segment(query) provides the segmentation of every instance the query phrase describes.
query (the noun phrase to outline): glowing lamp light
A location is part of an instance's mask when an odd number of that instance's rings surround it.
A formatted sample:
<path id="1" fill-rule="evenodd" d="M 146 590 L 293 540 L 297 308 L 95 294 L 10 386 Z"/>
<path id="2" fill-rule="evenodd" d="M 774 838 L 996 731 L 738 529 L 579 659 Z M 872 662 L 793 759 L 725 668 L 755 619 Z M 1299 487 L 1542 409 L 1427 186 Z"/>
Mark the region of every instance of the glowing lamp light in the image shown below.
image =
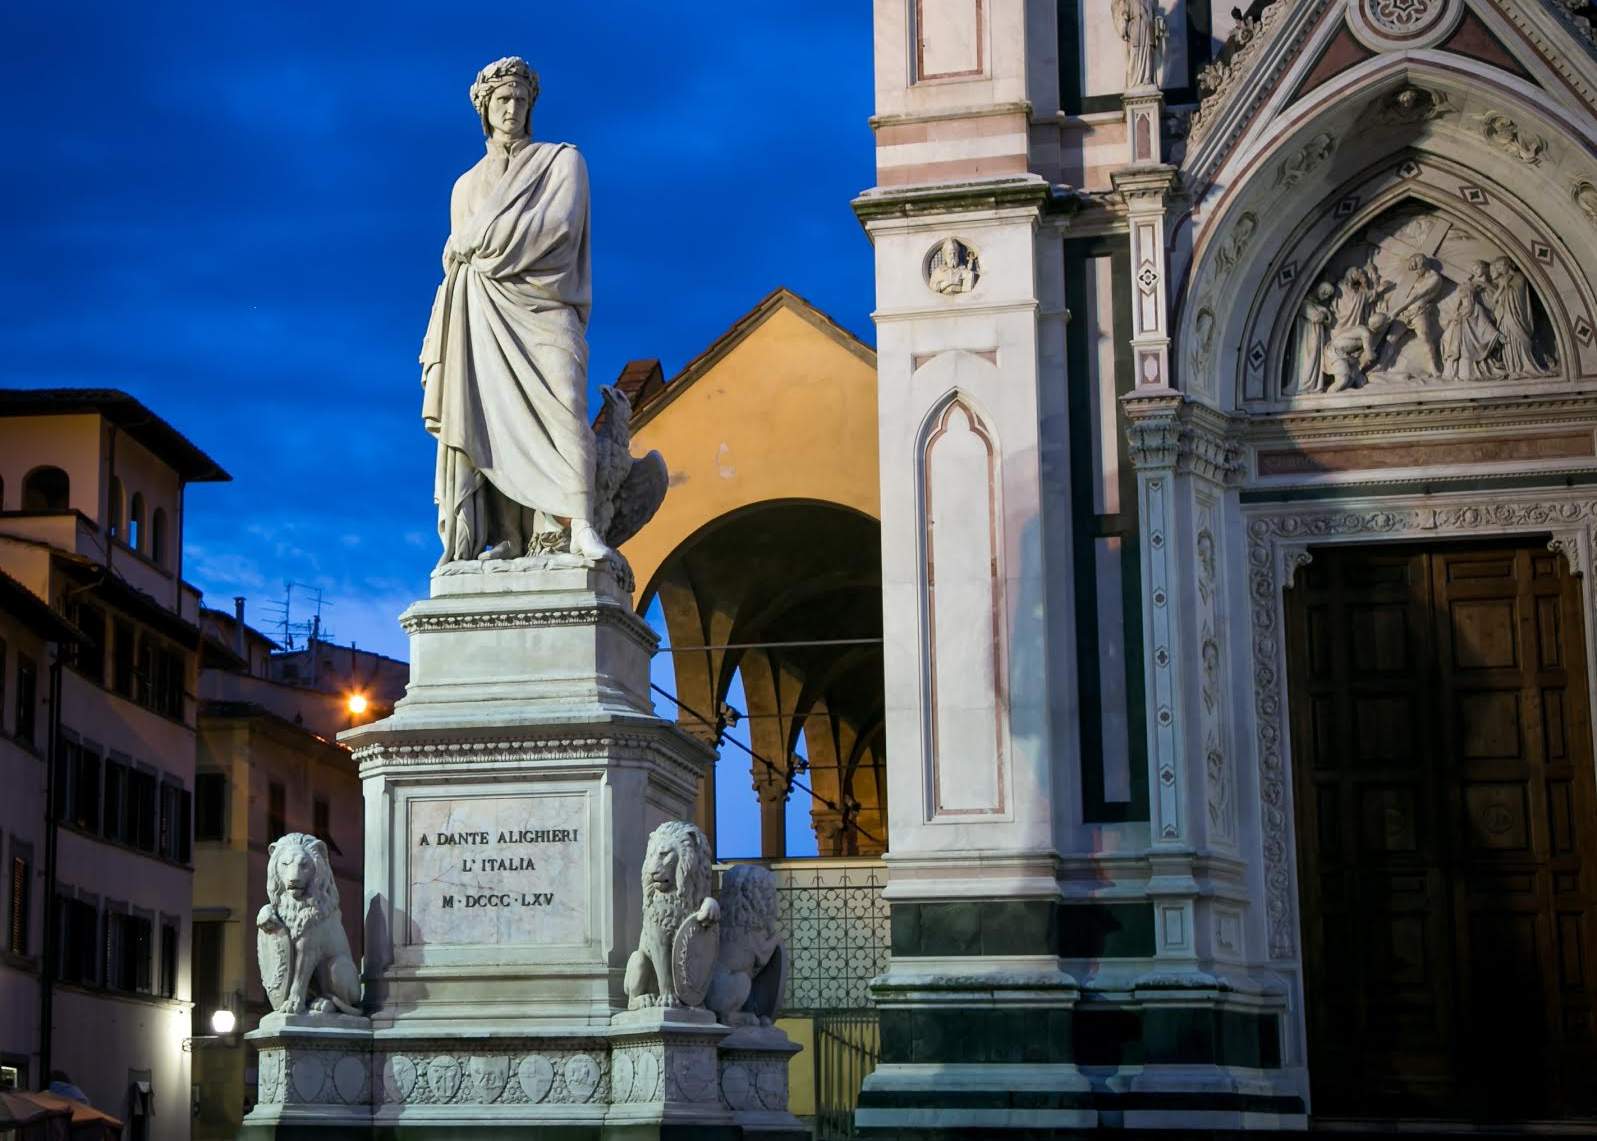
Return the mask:
<path id="1" fill-rule="evenodd" d="M 348 711 L 351 715 L 358 716 L 365 714 L 369 707 L 369 701 L 363 693 L 356 692 L 349 695 L 346 702 Z"/>
<path id="2" fill-rule="evenodd" d="M 211 1014 L 210 1021 L 211 1029 L 216 1035 L 223 1036 L 229 1035 L 235 1030 L 236 1020 L 234 1013 L 227 1009 L 218 1009 Z"/>

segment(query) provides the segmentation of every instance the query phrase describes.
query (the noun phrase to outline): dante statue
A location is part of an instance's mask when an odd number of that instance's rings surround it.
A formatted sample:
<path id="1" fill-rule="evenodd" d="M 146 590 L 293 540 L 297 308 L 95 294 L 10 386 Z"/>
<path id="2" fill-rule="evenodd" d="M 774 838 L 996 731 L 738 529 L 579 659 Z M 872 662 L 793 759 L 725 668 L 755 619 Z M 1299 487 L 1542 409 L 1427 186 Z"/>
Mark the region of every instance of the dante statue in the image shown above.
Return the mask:
<path id="1" fill-rule="evenodd" d="M 596 437 L 587 419 L 587 329 L 591 302 L 588 182 L 584 160 L 571 144 L 532 141 L 530 115 L 540 89 L 538 77 L 521 58 L 508 56 L 480 70 L 469 92 L 485 133 L 487 154 L 455 182 L 450 203 L 451 230 L 443 252 L 444 279 L 437 292 L 421 353 L 424 426 L 438 439 L 435 490 L 443 563 L 566 550 L 592 561 L 616 556 L 612 548 L 644 523 L 663 499 L 666 471 L 657 454 L 635 463 L 625 449 L 627 405 L 623 394 L 610 401 L 601 435 L 619 437 L 619 451 Z M 596 452 L 607 466 L 618 470 L 596 472 Z"/>

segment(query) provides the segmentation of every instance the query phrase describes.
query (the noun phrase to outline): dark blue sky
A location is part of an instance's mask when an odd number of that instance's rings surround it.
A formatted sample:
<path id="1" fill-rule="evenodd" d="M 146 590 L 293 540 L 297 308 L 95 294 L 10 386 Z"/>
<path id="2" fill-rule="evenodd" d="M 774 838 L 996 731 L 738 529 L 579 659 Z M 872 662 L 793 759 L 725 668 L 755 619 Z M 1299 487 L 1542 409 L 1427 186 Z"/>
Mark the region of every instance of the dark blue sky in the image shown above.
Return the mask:
<path id="1" fill-rule="evenodd" d="M 869 245 L 848 204 L 872 179 L 870 6 L 860 0 L 813 0 L 800 6 L 741 2 L 553 4 L 39 4 L 28 0 L 0 10 L 0 99 L 5 123 L 0 182 L 2 384 L 112 386 L 137 395 L 218 459 L 236 481 L 190 491 L 185 572 L 215 606 L 246 593 L 258 624 L 289 578 L 324 588 L 334 636 L 403 656 L 397 612 L 421 593 L 437 553 L 431 501 L 432 448 L 419 423 L 418 347 L 438 278 L 451 181 L 483 153 L 467 89 L 477 68 L 504 54 L 522 54 L 543 77 L 533 134 L 576 143 L 587 156 L 593 189 L 594 299 L 591 385 L 611 380 L 629 358 L 660 357 L 669 376 L 777 284 L 789 286 L 871 341 L 872 266 Z"/>

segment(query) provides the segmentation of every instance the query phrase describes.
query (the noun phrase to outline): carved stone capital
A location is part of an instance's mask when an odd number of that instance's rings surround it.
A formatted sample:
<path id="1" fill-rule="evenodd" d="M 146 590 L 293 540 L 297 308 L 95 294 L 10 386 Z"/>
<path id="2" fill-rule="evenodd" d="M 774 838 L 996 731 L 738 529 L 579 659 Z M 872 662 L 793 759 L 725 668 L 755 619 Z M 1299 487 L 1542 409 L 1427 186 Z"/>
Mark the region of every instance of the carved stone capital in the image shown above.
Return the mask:
<path id="1" fill-rule="evenodd" d="M 1242 472 L 1242 448 L 1230 419 L 1171 390 L 1147 393 L 1134 391 L 1122 398 L 1122 406 L 1131 422 L 1128 432 L 1131 458 L 1138 469 L 1174 471 L 1193 474 L 1222 485 L 1234 481 Z"/>

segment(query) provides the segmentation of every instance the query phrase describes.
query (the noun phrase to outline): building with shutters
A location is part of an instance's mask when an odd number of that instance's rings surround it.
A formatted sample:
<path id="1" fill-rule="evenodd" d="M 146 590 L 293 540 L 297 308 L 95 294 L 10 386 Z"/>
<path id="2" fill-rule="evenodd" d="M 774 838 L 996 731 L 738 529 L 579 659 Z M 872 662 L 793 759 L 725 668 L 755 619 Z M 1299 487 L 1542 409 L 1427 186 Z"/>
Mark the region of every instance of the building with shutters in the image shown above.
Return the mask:
<path id="1" fill-rule="evenodd" d="M 229 650 L 201 642 L 198 592 L 182 579 L 182 525 L 187 485 L 229 478 L 218 465 L 166 421 L 125 393 L 103 390 L 4 390 L 0 392 L 0 570 L 7 585 L 0 616 L 13 632 L 4 659 L 7 694 L 0 752 L 6 755 L 5 811 L 7 951 L 0 968 L 6 990 L 0 1076 L 37 1089 L 61 1070 L 100 1108 L 124 1119 L 128 1138 L 188 1139 L 190 1132 L 190 921 L 198 675 L 203 664 L 232 661 Z M 42 606 L 63 626 L 52 631 L 38 613 Z"/>

